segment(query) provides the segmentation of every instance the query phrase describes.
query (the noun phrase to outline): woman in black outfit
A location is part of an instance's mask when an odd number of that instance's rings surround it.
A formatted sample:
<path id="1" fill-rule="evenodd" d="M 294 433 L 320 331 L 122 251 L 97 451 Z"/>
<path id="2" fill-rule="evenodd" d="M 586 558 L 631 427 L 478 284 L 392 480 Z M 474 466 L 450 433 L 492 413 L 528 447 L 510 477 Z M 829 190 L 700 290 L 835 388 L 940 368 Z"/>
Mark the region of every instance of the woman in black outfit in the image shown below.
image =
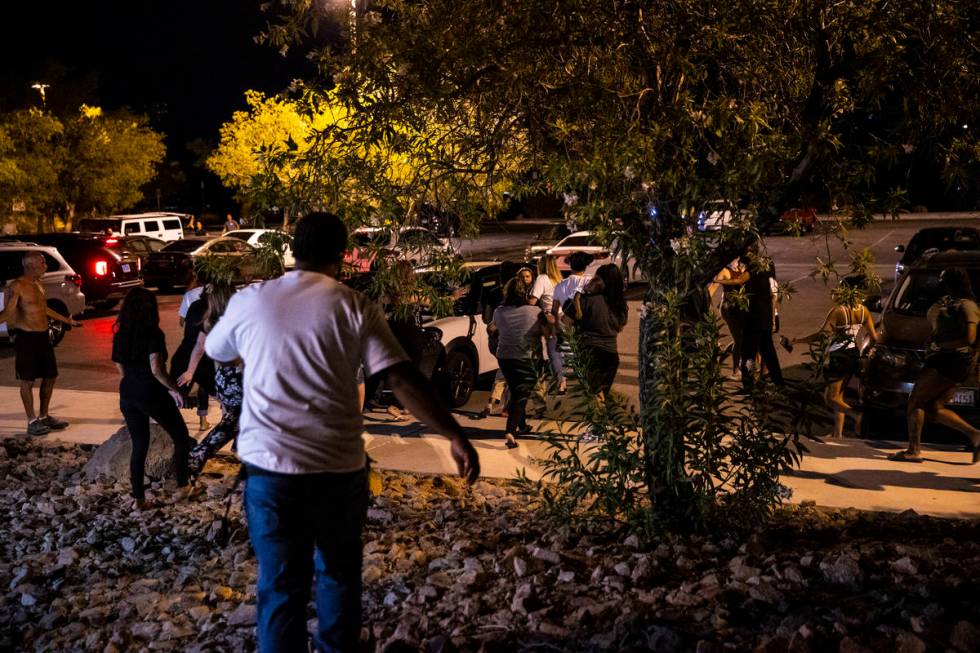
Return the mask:
<path id="1" fill-rule="evenodd" d="M 598 268 L 594 277 L 581 292 L 574 296 L 574 319 L 580 344 L 584 348 L 587 358 L 587 376 L 593 392 L 600 393 L 604 397 L 608 396 L 616 376 L 620 362 L 617 345 L 618 334 L 625 328 L 628 316 L 628 308 L 624 294 L 624 279 L 617 265 L 607 264 Z"/>
<path id="2" fill-rule="evenodd" d="M 144 468 L 150 440 L 149 419 L 153 419 L 165 429 L 174 443 L 173 463 L 176 471 L 178 491 L 175 501 L 189 496 L 188 473 L 188 456 L 190 439 L 186 425 L 178 409 L 182 401 L 181 395 L 164 370 L 167 354 L 164 335 L 160 328 L 157 301 L 152 293 L 142 288 L 133 288 L 125 297 L 114 327 L 112 358 L 122 377 L 120 384 L 120 408 L 132 441 L 130 472 L 133 498 L 138 509 L 147 508 L 144 490 Z"/>

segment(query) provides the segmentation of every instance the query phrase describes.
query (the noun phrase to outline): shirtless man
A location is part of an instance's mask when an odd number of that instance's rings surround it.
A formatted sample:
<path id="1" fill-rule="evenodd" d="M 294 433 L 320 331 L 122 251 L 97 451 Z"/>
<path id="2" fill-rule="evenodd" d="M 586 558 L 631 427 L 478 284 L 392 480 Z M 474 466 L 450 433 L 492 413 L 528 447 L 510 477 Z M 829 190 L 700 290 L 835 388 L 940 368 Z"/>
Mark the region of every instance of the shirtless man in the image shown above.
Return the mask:
<path id="1" fill-rule="evenodd" d="M 9 283 L 4 290 L 5 303 L 0 315 L 0 323 L 7 322 L 12 335 L 16 333 L 14 342 L 16 375 L 20 382 L 21 397 L 28 420 L 27 435 L 44 435 L 51 431 L 66 428 L 69 424 L 48 414 L 49 405 L 58 371 L 54 353 L 48 334 L 48 318 L 55 319 L 69 326 L 80 327 L 80 323 L 57 313 L 47 307 L 44 291 L 39 281 L 48 268 L 41 252 L 28 252 L 22 257 L 23 275 Z M 40 378 L 40 410 L 36 416 L 34 408 L 33 386 Z"/>

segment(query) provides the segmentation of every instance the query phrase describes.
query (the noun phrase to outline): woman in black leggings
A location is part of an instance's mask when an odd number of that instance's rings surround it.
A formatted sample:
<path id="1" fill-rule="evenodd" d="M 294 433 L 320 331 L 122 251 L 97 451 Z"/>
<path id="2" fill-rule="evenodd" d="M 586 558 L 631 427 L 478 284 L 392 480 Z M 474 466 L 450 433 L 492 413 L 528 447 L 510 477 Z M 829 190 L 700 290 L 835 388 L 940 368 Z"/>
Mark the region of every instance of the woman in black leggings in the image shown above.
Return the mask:
<path id="1" fill-rule="evenodd" d="M 178 409 L 182 401 L 180 393 L 165 372 L 167 354 L 164 335 L 159 326 L 159 316 L 156 298 L 152 293 L 142 288 L 133 288 L 125 297 L 114 327 L 112 358 L 122 377 L 120 384 L 120 408 L 132 441 L 130 468 L 132 493 L 137 509 L 149 507 L 145 499 L 144 484 L 145 463 L 150 441 L 150 417 L 163 427 L 174 442 L 173 462 L 176 472 L 178 491 L 175 501 L 189 496 L 188 467 L 189 436 L 186 425 Z"/>

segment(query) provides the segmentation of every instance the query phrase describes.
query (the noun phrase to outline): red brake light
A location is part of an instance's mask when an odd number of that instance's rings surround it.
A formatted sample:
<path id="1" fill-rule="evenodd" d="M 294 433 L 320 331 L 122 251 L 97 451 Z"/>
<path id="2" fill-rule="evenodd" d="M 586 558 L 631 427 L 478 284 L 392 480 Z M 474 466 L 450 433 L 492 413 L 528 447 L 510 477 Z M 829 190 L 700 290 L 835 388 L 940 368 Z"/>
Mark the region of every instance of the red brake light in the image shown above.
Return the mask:
<path id="1" fill-rule="evenodd" d="M 108 262 L 104 260 L 100 260 L 95 263 L 94 270 L 95 268 L 95 274 L 99 276 L 105 276 L 108 272 Z"/>
<path id="2" fill-rule="evenodd" d="M 114 238 L 110 238 L 106 239 L 105 244 L 108 246 L 112 246 L 118 244 L 118 239 Z"/>
<path id="3" fill-rule="evenodd" d="M 71 283 L 80 288 L 82 284 L 82 280 L 80 275 L 74 274 L 64 276 L 67 283 Z"/>

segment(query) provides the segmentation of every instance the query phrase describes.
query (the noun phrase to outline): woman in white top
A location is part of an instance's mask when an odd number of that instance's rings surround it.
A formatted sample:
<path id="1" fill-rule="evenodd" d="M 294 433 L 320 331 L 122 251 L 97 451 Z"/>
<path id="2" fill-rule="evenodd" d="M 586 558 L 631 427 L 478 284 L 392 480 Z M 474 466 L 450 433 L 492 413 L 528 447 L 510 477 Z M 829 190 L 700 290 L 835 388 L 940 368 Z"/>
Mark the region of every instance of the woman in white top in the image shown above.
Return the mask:
<path id="1" fill-rule="evenodd" d="M 862 279 L 858 277 L 845 277 L 839 284 L 835 299 L 839 303 L 830 310 L 819 332 L 800 338 L 781 338 L 780 342 L 788 351 L 792 351 L 792 345 L 798 343 L 814 343 L 829 340 L 825 375 L 828 382 L 824 394 L 825 401 L 834 413 L 834 426 L 833 437 L 842 438 L 845 419 L 849 415 L 855 420 L 855 433 L 860 435 L 862 413 L 845 402 L 844 393 L 848 383 L 859 367 L 859 353 L 856 342 L 857 333 L 864 327 L 873 342 L 878 340 L 871 312 L 861 303 L 862 295 L 860 291 Z"/>
<path id="2" fill-rule="evenodd" d="M 551 255 L 543 255 L 538 262 L 537 268 L 538 274 L 534 281 L 528 302 L 531 306 L 539 306 L 552 324 L 556 321 L 552 315 L 553 293 L 556 286 L 562 279 L 557 264 L 556 257 Z M 555 378 L 559 384 L 558 392 L 561 392 L 562 370 L 563 361 L 559 351 L 557 334 L 554 330 L 545 336 L 545 341 L 549 363 Z"/>
<path id="3" fill-rule="evenodd" d="M 571 274 L 556 285 L 552 293 L 552 303 L 550 311 L 553 319 L 551 321 L 559 337 L 562 325 L 561 320 L 563 312 L 563 304 L 574 298 L 577 293 L 582 291 L 591 278 L 585 271 L 594 259 L 592 255 L 584 252 L 575 252 L 567 257 Z M 565 394 L 567 383 L 564 373 L 564 354 L 556 335 L 556 345 L 552 366 L 555 371 L 558 382 L 558 394 Z"/>

